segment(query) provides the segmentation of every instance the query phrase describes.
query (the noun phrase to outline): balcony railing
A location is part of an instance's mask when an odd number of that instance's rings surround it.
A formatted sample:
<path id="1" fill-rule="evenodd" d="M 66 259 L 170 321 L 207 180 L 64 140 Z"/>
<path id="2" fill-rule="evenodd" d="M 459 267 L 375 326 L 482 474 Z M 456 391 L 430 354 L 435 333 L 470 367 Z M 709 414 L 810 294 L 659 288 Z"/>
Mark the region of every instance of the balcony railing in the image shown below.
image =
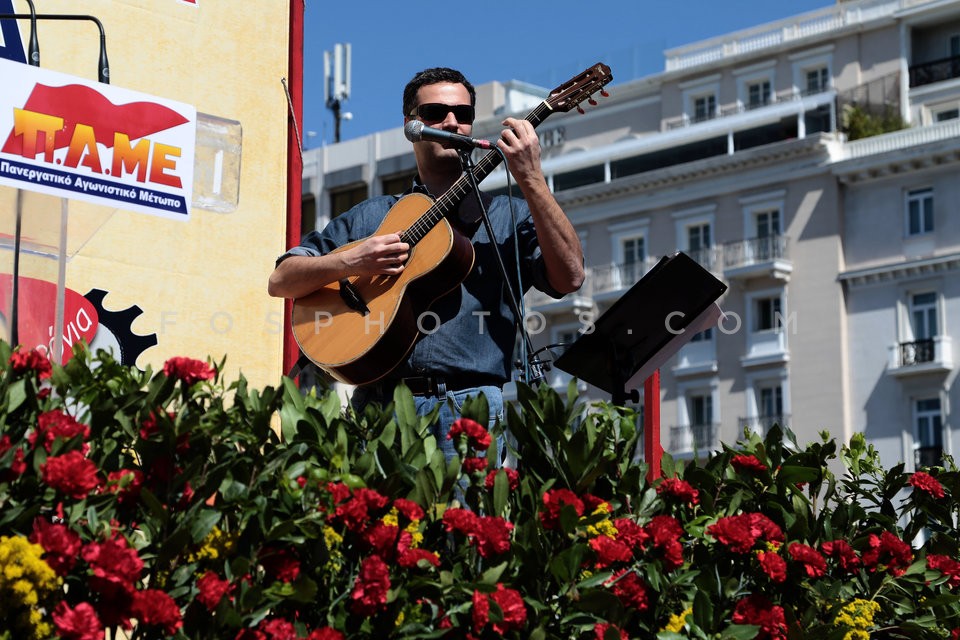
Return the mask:
<path id="1" fill-rule="evenodd" d="M 786 414 L 780 414 L 778 415 L 769 415 L 741 417 L 737 420 L 739 425 L 761 435 L 765 435 L 775 423 L 784 429 L 788 428 L 790 424 L 790 416 Z"/>
<path id="2" fill-rule="evenodd" d="M 953 367 L 953 352 L 951 335 L 939 335 L 932 338 L 899 343 L 891 346 L 888 365 L 888 371 L 892 374 L 898 376 L 907 376 L 926 373 L 942 373 L 951 371 Z"/>
<path id="3" fill-rule="evenodd" d="M 933 338 L 909 342 L 904 342 L 899 345 L 899 358 L 902 366 L 906 366 L 930 362 L 934 361 L 935 347 Z"/>
<path id="4" fill-rule="evenodd" d="M 960 56 L 953 56 L 911 66 L 909 69 L 909 86 L 913 88 L 960 77 Z"/>
<path id="5" fill-rule="evenodd" d="M 701 453 L 707 453 L 716 450 L 719 430 L 719 425 L 715 423 L 707 423 L 703 424 L 683 425 L 672 426 L 670 430 L 670 437 L 669 450 L 676 453 L 694 451 Z"/>
<path id="6" fill-rule="evenodd" d="M 939 466 L 943 464 L 943 451 L 942 446 L 920 446 L 915 448 L 915 468 Z"/>
<path id="7" fill-rule="evenodd" d="M 752 238 L 723 244 L 723 257 L 724 273 L 729 277 L 750 277 L 758 275 L 768 275 L 785 280 L 792 271 L 792 264 L 789 258 L 788 249 L 788 237 L 781 235 Z"/>

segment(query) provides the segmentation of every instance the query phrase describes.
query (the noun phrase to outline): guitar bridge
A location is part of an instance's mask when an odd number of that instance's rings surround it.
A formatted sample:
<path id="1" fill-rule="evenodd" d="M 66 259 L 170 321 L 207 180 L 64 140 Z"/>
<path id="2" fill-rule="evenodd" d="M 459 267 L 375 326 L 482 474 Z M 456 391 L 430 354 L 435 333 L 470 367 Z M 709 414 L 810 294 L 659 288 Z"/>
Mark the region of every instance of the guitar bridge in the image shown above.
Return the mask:
<path id="1" fill-rule="evenodd" d="M 345 278 L 339 281 L 340 288 L 339 291 L 340 296 L 344 301 L 348 307 L 360 313 L 365 316 L 371 313 L 357 290 L 349 280 Z"/>

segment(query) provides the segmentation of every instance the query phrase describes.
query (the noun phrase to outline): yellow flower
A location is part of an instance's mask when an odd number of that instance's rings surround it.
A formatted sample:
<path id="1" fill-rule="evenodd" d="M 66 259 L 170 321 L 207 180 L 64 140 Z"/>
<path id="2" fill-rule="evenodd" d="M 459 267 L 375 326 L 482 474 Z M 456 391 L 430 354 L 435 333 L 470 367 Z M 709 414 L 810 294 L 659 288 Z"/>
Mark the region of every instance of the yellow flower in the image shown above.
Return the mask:
<path id="1" fill-rule="evenodd" d="M 384 525 L 397 527 L 399 524 L 398 511 L 394 506 L 389 513 L 383 516 L 382 521 Z"/>
<path id="2" fill-rule="evenodd" d="M 618 533 L 616 526 L 609 520 L 603 520 L 593 525 L 588 526 L 587 529 L 588 534 L 592 537 L 596 537 L 603 535 L 613 539 L 615 539 Z"/>
<path id="3" fill-rule="evenodd" d="M 687 617 L 692 614 L 692 607 L 689 607 L 679 614 L 672 614 L 667 624 L 661 631 L 668 631 L 678 633 L 683 630 L 685 623 Z"/>
<path id="4" fill-rule="evenodd" d="M 12 537 L 2 536 L 0 540 L 0 602 L 4 602 L 4 609 L 12 613 L 18 609 L 24 610 L 16 617 L 16 626 L 25 634 L 16 637 L 41 638 L 50 636 L 50 625 L 43 621 L 41 613 L 37 606 L 45 595 L 53 591 L 59 586 L 60 581 L 51 567 L 42 559 L 43 549 L 40 545 L 29 542 L 26 538 L 19 536 Z"/>
<path id="5" fill-rule="evenodd" d="M 419 521 L 412 521 L 404 530 L 411 535 L 410 548 L 417 548 L 422 542 L 424 538 L 423 534 L 419 531 Z"/>
<path id="6" fill-rule="evenodd" d="M 234 534 L 225 533 L 215 526 L 202 542 L 200 548 L 196 553 L 192 553 L 188 555 L 188 562 L 196 562 L 204 560 L 215 560 L 223 556 L 227 556 L 233 551 L 239 534 L 233 533 Z"/>
<path id="7" fill-rule="evenodd" d="M 869 640 L 868 630 L 874 625 L 874 617 L 881 607 L 877 602 L 860 599 L 855 599 L 842 607 L 835 617 L 834 625 L 838 627 L 846 627 L 850 629 L 843 640 Z"/>

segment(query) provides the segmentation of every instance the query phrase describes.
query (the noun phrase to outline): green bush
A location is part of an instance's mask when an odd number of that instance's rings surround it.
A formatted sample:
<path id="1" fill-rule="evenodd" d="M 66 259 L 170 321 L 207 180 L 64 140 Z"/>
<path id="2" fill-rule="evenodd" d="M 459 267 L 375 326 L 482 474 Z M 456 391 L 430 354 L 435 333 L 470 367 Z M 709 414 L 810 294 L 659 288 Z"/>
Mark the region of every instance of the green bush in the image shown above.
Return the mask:
<path id="1" fill-rule="evenodd" d="M 487 408 L 482 398 L 469 403 L 457 428 L 461 457 L 448 464 L 427 430 L 431 417 L 417 418 L 409 390 L 399 387 L 393 405 L 355 415 L 332 394 L 303 395 L 286 378 L 280 388 L 251 389 L 243 378 L 226 386 L 213 363 L 174 357 L 157 373 L 121 366 L 102 351 L 94 359 L 79 349 L 64 367 L 52 367 L 34 352 L 14 352 L 0 346 L 0 577 L 0 638 L 167 638 L 261 640 L 361 638 L 548 638 L 591 640 L 709 638 L 957 638 L 960 619 L 957 523 L 960 480 L 953 466 L 906 474 L 902 464 L 886 471 L 861 435 L 842 448 L 827 436 L 803 447 L 776 426 L 763 438 L 753 433 L 701 462 L 664 460 L 664 478 L 648 482 L 646 467 L 634 459 L 640 439 L 634 412 L 600 403 L 586 407 L 549 389 L 522 387 L 506 421 L 516 441 L 517 469 L 492 469 L 486 462 L 497 446 L 485 429 Z"/>

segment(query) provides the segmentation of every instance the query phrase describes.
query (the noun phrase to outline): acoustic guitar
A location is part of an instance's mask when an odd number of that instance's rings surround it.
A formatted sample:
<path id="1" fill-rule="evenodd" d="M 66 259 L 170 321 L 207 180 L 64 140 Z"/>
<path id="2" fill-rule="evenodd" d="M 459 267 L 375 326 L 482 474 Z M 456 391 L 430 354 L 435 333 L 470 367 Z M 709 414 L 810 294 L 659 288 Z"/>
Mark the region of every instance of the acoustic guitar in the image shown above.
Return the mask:
<path id="1" fill-rule="evenodd" d="M 294 301 L 292 315 L 293 334 L 301 350 L 312 362 L 338 380 L 353 385 L 368 384 L 384 377 L 403 361 L 420 335 L 418 319 L 437 299 L 461 284 L 473 267 L 474 253 L 471 242 L 445 219 L 472 190 L 472 182 L 466 172 L 437 200 L 418 193 L 403 196 L 390 210 L 374 235 L 397 233 L 411 248 L 403 272 L 395 276 L 375 275 L 355 276 L 331 283 Z M 613 79 L 609 67 L 599 62 L 558 87 L 525 118 L 536 127 L 553 112 L 565 112 L 575 108 L 582 113 L 581 101 L 597 104 L 591 97 Z M 473 174 L 478 184 L 502 162 L 498 151 L 490 151 L 474 165 Z M 358 244 L 361 240 L 340 247 L 334 251 L 342 251 Z"/>

